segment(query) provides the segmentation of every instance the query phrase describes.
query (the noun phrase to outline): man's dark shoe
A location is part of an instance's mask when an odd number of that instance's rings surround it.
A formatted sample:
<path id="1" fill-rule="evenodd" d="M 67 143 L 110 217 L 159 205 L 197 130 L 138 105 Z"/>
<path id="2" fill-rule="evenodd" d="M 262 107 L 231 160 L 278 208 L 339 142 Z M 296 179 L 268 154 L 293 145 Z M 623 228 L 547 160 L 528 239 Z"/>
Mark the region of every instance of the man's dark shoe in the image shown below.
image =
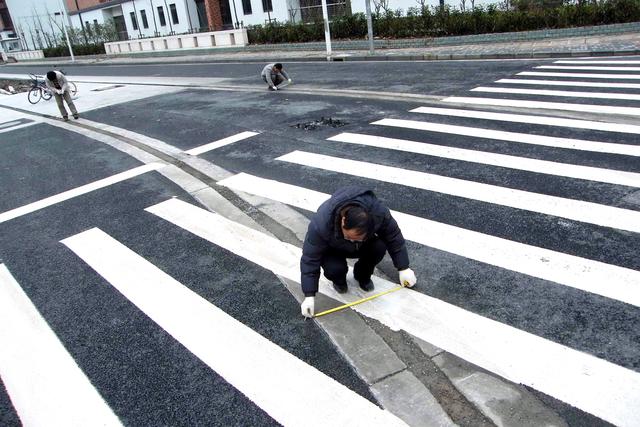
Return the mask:
<path id="1" fill-rule="evenodd" d="M 333 287 L 338 293 L 342 294 L 346 293 L 348 289 L 347 282 L 345 281 L 341 282 L 332 282 L 333 286 Z"/>
<path id="2" fill-rule="evenodd" d="M 79 114 L 77 113 L 73 115 L 74 119 L 77 120 L 79 119 Z"/>
<path id="3" fill-rule="evenodd" d="M 358 281 L 359 285 L 361 289 L 367 292 L 373 291 L 375 287 L 371 279 L 367 279 L 366 281 Z"/>
<path id="4" fill-rule="evenodd" d="M 63 116 L 63 120 L 66 122 L 70 120 L 69 119 L 68 116 Z"/>

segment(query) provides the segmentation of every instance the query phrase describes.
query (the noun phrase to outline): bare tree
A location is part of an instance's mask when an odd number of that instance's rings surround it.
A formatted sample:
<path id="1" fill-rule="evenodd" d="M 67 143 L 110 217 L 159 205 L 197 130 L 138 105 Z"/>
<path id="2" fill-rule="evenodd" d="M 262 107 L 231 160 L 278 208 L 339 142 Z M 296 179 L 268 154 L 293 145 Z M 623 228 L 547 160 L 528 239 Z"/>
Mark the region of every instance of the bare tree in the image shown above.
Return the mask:
<path id="1" fill-rule="evenodd" d="M 389 11 L 389 0 L 371 0 L 373 1 L 374 9 L 374 13 L 375 15 L 379 15 L 381 11 L 385 13 Z"/>
<path id="2" fill-rule="evenodd" d="M 467 11 L 466 10 L 466 0 L 460 0 L 460 10 L 463 12 Z"/>

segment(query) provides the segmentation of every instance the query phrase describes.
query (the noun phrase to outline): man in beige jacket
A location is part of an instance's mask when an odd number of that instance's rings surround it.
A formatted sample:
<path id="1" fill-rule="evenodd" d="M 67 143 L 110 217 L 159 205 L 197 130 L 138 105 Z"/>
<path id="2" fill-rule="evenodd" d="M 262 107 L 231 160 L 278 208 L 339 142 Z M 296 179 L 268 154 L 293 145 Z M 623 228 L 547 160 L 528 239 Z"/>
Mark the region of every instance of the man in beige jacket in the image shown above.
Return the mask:
<path id="1" fill-rule="evenodd" d="M 78 119 L 79 115 L 71 97 L 70 89 L 65 75 L 58 71 L 48 71 L 45 81 L 47 86 L 54 96 L 60 112 L 64 120 L 68 122 L 68 113 L 64 105 L 63 98 L 68 105 L 73 115 L 74 119 Z"/>

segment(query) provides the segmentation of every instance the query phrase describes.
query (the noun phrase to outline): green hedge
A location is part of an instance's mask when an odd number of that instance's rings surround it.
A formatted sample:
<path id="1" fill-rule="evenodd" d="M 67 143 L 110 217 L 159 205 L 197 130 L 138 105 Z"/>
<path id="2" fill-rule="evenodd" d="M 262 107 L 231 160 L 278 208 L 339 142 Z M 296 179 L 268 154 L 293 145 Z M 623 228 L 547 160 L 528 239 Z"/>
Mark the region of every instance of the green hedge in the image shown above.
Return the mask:
<path id="1" fill-rule="evenodd" d="M 87 44 L 73 45 L 73 50 L 74 54 L 79 56 L 84 55 L 91 55 L 102 54 L 106 53 L 103 43 L 96 43 L 94 44 Z M 69 50 L 67 44 L 49 48 L 42 49 L 45 57 L 66 57 L 70 56 Z"/>
<path id="2" fill-rule="evenodd" d="M 507 9 L 493 5 L 462 11 L 448 6 L 435 8 L 409 9 L 406 14 L 401 11 L 389 11 L 372 17 L 375 36 L 385 38 L 403 38 L 447 36 L 539 30 L 610 24 L 640 21 L 640 0 L 610 0 L 562 4 L 558 6 L 558 1 L 542 0 L 514 0 L 513 6 Z M 307 24 L 299 23 L 272 24 L 264 26 L 252 26 L 248 28 L 249 43 L 253 44 L 288 43 L 319 41 L 324 40 L 324 30 L 322 20 Z M 367 29 L 365 14 L 358 13 L 349 16 L 334 18 L 331 23 L 331 33 L 333 39 L 366 39 Z"/>

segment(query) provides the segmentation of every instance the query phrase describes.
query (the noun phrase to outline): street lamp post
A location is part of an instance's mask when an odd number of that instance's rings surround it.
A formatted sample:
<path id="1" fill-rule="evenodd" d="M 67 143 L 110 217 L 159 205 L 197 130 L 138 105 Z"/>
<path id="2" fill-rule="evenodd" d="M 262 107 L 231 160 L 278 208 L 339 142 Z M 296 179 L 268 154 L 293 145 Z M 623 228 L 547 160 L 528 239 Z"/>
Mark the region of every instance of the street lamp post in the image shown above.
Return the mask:
<path id="1" fill-rule="evenodd" d="M 61 9 L 62 19 L 62 23 L 65 36 L 69 50 L 72 62 L 75 62 L 75 59 L 71 43 L 69 37 L 67 29 L 67 22 L 65 22 L 68 18 L 67 14 L 66 13 L 66 9 L 62 2 L 62 0 L 59 0 L 60 5 Z"/>
<path id="2" fill-rule="evenodd" d="M 331 57 L 332 53 L 331 44 L 330 30 L 328 14 L 327 5 L 326 0 L 322 0 L 322 9 L 324 22 L 325 38 L 326 47 L 327 55 L 327 61 L 331 61 Z"/>
<path id="3" fill-rule="evenodd" d="M 374 53 L 373 28 L 372 23 L 371 9 L 370 2 L 372 0 L 365 0 L 366 10 L 366 14 L 368 31 L 369 47 L 369 54 L 371 55 L 375 54 Z"/>

